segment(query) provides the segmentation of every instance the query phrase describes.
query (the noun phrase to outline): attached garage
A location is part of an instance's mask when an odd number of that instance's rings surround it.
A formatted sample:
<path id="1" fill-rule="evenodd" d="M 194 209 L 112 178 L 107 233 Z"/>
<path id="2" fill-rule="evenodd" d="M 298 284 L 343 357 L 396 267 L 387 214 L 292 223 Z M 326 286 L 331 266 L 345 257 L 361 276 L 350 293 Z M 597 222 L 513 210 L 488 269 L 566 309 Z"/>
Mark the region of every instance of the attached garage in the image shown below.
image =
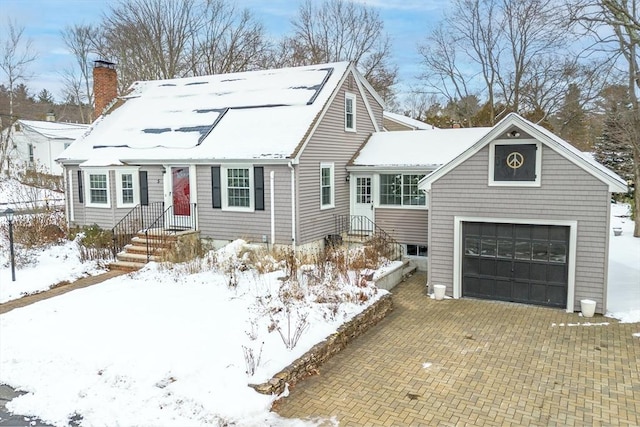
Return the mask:
<path id="1" fill-rule="evenodd" d="M 626 181 L 591 159 L 551 132 L 512 113 L 451 160 L 420 181 L 418 187 L 427 192 L 429 213 L 428 234 L 429 241 L 428 286 L 439 284 L 446 286 L 446 293 L 454 298 L 469 297 L 563 308 L 570 313 L 580 306 L 580 299 L 591 299 L 597 301 L 596 312 L 606 313 L 608 254 L 609 238 L 612 233 L 609 224 L 611 193 L 627 191 Z M 455 129 L 451 129 L 451 139 L 455 140 Z"/>
<path id="2" fill-rule="evenodd" d="M 566 306 L 568 287 L 569 226 L 476 222 L 463 222 L 462 275 L 462 296 L 561 307 Z"/>

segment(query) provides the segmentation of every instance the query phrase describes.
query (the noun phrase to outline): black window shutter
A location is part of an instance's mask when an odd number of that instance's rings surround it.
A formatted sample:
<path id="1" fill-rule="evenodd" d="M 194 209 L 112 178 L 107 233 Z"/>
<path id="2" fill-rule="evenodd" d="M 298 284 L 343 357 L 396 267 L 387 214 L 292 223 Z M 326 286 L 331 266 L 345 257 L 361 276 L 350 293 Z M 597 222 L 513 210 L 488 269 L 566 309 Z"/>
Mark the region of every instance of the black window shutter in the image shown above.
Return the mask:
<path id="1" fill-rule="evenodd" d="M 254 196 L 255 210 L 264 210 L 264 167 L 254 167 Z"/>
<path id="2" fill-rule="evenodd" d="M 222 207 L 221 200 L 221 175 L 219 166 L 211 167 L 212 193 L 212 207 L 218 209 Z"/>
<path id="3" fill-rule="evenodd" d="M 79 203 L 84 203 L 83 181 L 83 174 L 81 170 L 77 170 L 78 190 L 78 199 Z"/>
<path id="4" fill-rule="evenodd" d="M 140 199 L 140 204 L 146 206 L 149 204 L 148 187 L 148 178 L 147 171 L 139 171 Z"/>

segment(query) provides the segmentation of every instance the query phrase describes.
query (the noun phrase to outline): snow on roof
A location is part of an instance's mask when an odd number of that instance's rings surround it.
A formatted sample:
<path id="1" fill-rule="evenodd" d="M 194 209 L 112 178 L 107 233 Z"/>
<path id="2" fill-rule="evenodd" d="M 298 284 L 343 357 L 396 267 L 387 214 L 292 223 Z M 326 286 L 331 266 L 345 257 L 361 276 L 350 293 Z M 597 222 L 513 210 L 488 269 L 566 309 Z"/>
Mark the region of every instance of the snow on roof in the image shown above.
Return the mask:
<path id="1" fill-rule="evenodd" d="M 21 126 L 23 131 L 29 131 L 38 133 L 49 139 L 65 139 L 74 140 L 82 136 L 86 132 L 90 125 L 82 124 L 44 121 L 22 120 L 18 120 Z"/>
<path id="2" fill-rule="evenodd" d="M 444 129 L 435 129 L 430 132 L 419 131 L 391 132 L 382 132 L 374 133 L 352 162 L 353 166 L 407 166 L 436 167 L 450 161 L 475 143 L 491 129 L 486 127 L 476 128 Z"/>
<path id="3" fill-rule="evenodd" d="M 434 126 L 430 124 L 402 115 L 390 112 L 384 111 L 383 113 L 383 117 L 400 123 L 412 128 L 420 130 L 426 130 L 439 129 Z"/>
<path id="4" fill-rule="evenodd" d="M 97 120 L 88 133 L 66 150 L 61 160 L 89 160 L 93 157 L 113 159 L 114 152 L 120 160 L 161 159 L 232 159 L 285 158 L 291 155 L 349 67 L 348 61 L 320 65 L 176 79 L 137 82 L 133 84 L 130 93 L 123 97 L 125 102 Z M 96 159 L 89 163 L 95 165 L 100 161 Z"/>

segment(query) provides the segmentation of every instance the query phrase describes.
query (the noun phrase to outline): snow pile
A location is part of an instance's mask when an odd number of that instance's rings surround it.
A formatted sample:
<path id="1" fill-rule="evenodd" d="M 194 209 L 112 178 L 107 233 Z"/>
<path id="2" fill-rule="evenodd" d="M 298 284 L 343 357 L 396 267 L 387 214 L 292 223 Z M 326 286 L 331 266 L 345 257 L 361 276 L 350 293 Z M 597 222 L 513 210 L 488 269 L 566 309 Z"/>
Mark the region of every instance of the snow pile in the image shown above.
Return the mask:
<path id="1" fill-rule="evenodd" d="M 640 322 L 640 238 L 633 238 L 634 223 L 630 217 L 630 208 L 628 204 L 611 204 L 611 212 L 610 251 L 609 256 L 607 305 L 608 309 L 607 316 L 617 319 L 624 323 L 633 323 Z M 614 236 L 613 228 L 621 228 L 622 232 L 621 236 Z"/>
<path id="2" fill-rule="evenodd" d="M 258 394 L 248 384 L 266 381 L 385 293 L 355 275 L 347 277 L 307 266 L 299 266 L 296 280 L 291 280 L 291 271 L 278 270 L 261 274 L 248 267 L 251 250 L 243 242 L 235 242 L 229 247 L 209 254 L 201 263 L 209 269 L 187 275 L 179 264 L 173 269 L 153 262 L 140 271 L 0 315 L 0 382 L 27 392 L 6 405 L 14 413 L 34 415 L 54 425 L 67 425 L 70 419 L 81 417 L 83 426 L 108 425 L 146 426 L 223 425 L 302 425 L 301 421 L 284 420 L 268 411 L 275 397 Z M 256 371 L 251 376 L 249 358 Z"/>
<path id="3" fill-rule="evenodd" d="M 23 250 L 30 263 L 15 270 L 16 281 L 12 281 L 11 272 L 9 244 L 7 236 L 0 236 L 0 303 L 2 303 L 46 290 L 59 283 L 66 281 L 72 281 L 82 277 L 103 273 L 106 270 L 95 261 L 82 261 L 80 255 L 80 246 L 78 241 L 66 241 L 62 244 Z"/>

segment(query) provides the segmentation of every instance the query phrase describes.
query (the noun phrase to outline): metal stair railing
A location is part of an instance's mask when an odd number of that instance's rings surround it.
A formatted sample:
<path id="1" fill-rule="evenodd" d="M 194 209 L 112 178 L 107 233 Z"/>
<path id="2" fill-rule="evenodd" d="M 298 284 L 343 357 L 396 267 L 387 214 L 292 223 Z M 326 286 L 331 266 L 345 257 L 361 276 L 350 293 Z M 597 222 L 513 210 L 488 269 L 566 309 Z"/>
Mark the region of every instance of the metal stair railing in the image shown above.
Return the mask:
<path id="1" fill-rule="evenodd" d="M 335 215 L 335 231 L 337 236 L 347 236 L 347 238 L 355 238 L 361 242 L 374 242 L 384 248 L 383 253 L 388 259 L 395 260 L 401 259 L 404 253 L 404 247 L 399 243 L 388 233 L 369 218 L 361 215 Z"/>
<path id="2" fill-rule="evenodd" d="M 146 246 L 147 263 L 155 250 L 159 248 L 166 248 L 171 235 L 169 233 L 196 229 L 195 215 L 196 209 L 196 203 L 188 204 L 173 204 L 163 211 L 144 231 Z"/>
<path id="3" fill-rule="evenodd" d="M 114 258 L 123 249 L 126 244 L 130 243 L 132 238 L 149 224 L 155 221 L 158 216 L 164 211 L 164 202 L 153 202 L 147 205 L 138 204 L 121 219 L 112 229 L 112 249 Z"/>

